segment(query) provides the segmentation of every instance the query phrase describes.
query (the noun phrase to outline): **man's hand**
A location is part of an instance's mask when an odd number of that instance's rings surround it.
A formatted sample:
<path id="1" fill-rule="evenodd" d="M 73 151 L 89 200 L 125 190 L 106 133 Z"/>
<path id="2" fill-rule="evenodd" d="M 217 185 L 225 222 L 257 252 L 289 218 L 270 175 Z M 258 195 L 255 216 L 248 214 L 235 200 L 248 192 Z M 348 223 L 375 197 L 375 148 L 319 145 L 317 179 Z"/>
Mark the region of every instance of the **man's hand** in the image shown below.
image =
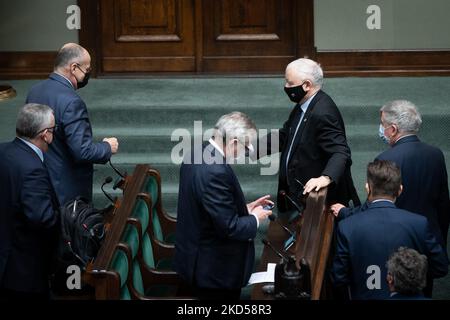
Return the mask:
<path id="1" fill-rule="evenodd" d="M 269 201 L 270 195 L 266 195 L 248 204 L 247 205 L 248 211 L 249 213 L 253 212 L 254 209 L 259 206 L 271 205 L 275 205 L 274 204 L 270 199 Z"/>
<path id="2" fill-rule="evenodd" d="M 339 213 L 342 208 L 345 208 L 345 206 L 339 203 L 335 203 L 337 204 L 333 204 L 330 209 L 334 216 L 337 217 L 338 217 Z"/>
<path id="3" fill-rule="evenodd" d="M 112 154 L 116 154 L 118 152 L 119 144 L 117 138 L 113 137 L 111 138 L 105 138 L 104 137 L 103 142 L 107 142 L 110 146 L 111 148 Z"/>
<path id="4" fill-rule="evenodd" d="M 303 194 L 304 195 L 314 190 L 314 191 L 318 191 L 321 189 L 326 187 L 332 183 L 331 178 L 327 176 L 322 176 L 318 178 L 313 178 L 308 181 L 305 186 Z"/>
<path id="5" fill-rule="evenodd" d="M 253 215 L 261 222 L 266 219 L 272 214 L 272 211 L 270 210 L 264 210 L 262 206 L 256 206 L 251 212 L 252 216 Z"/>

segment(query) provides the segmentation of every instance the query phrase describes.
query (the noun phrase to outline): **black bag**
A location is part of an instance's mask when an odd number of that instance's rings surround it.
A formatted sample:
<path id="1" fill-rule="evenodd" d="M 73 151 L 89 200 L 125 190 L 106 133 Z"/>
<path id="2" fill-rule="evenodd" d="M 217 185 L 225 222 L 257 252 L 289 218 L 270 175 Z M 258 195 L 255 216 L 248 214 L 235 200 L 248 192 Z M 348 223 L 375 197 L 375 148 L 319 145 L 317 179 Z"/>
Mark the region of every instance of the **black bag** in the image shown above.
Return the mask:
<path id="1" fill-rule="evenodd" d="M 80 290 L 69 290 L 66 282 L 68 278 L 67 270 L 69 266 L 77 265 L 84 271 L 89 262 L 95 259 L 99 249 L 105 236 L 104 214 L 108 209 L 99 210 L 94 208 L 87 200 L 81 197 L 77 197 L 74 201 L 70 201 L 60 208 L 59 222 L 60 222 L 58 245 L 55 256 L 55 268 L 51 278 L 51 284 L 52 292 L 56 297 L 69 295 L 72 296 L 92 294 L 93 290 L 91 287 L 83 283 Z"/>
<path id="2" fill-rule="evenodd" d="M 59 264 L 67 265 L 77 265 L 84 269 L 90 261 L 94 260 L 105 235 L 104 216 L 104 210 L 95 209 L 85 198 L 78 197 L 74 200 L 69 202 L 60 208 L 60 241 L 58 251 L 58 258 Z"/>

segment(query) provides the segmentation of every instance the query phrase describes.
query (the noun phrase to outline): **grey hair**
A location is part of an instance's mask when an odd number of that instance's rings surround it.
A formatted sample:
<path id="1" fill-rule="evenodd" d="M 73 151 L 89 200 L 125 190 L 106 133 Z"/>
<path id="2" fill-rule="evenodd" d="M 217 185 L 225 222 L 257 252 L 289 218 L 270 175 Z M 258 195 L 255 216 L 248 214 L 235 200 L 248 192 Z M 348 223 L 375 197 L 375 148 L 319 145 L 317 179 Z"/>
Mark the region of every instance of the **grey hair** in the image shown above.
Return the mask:
<path id="1" fill-rule="evenodd" d="M 52 125 L 53 111 L 49 106 L 38 104 L 26 104 L 19 111 L 16 123 L 16 133 L 18 137 L 28 139 L 32 139 L 36 137 L 40 131 L 50 127 Z"/>
<path id="2" fill-rule="evenodd" d="M 389 125 L 396 124 L 400 133 L 418 133 L 422 123 L 422 119 L 420 114 L 416 106 L 412 102 L 405 100 L 396 100 L 388 103 L 383 106 L 380 110 L 384 115 L 384 121 Z"/>
<path id="3" fill-rule="evenodd" d="M 243 142 L 248 138 L 250 142 L 255 137 L 256 133 L 256 126 L 252 120 L 244 113 L 235 111 L 228 114 L 222 116 L 217 122 L 214 128 L 214 136 L 217 138 L 221 137 L 225 142 L 228 138 L 228 141 L 235 138 Z"/>
<path id="4" fill-rule="evenodd" d="M 411 295 L 419 293 L 426 285 L 426 278 L 428 266 L 427 261 L 427 257 L 412 249 L 405 247 L 400 247 L 397 251 L 392 254 L 386 264 L 388 273 L 393 277 L 393 286 L 395 291 L 402 294 Z"/>
<path id="5" fill-rule="evenodd" d="M 86 51 L 82 46 L 75 44 L 66 44 L 66 45 L 62 47 L 59 51 L 55 60 L 54 67 L 55 70 L 59 68 L 67 67 L 69 65 L 74 62 L 78 62 L 79 61 L 83 58 Z"/>
<path id="6" fill-rule="evenodd" d="M 301 58 L 291 62 L 286 68 L 293 68 L 295 72 L 301 76 L 306 80 L 310 80 L 315 87 L 321 88 L 323 84 L 323 71 L 320 65 L 316 62 L 310 59 L 305 58 Z"/>

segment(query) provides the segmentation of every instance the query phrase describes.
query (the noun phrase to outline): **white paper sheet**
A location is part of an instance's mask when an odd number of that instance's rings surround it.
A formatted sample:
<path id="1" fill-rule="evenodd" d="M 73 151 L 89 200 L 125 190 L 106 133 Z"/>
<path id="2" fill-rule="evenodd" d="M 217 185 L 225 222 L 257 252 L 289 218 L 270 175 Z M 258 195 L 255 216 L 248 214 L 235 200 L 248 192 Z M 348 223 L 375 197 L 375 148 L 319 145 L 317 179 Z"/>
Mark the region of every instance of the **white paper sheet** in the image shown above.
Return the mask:
<path id="1" fill-rule="evenodd" d="M 274 276 L 276 264 L 274 263 L 269 263 L 267 266 L 267 271 L 265 272 L 261 272 L 253 273 L 250 278 L 249 282 L 249 286 L 250 285 L 258 283 L 273 283 L 274 281 Z"/>

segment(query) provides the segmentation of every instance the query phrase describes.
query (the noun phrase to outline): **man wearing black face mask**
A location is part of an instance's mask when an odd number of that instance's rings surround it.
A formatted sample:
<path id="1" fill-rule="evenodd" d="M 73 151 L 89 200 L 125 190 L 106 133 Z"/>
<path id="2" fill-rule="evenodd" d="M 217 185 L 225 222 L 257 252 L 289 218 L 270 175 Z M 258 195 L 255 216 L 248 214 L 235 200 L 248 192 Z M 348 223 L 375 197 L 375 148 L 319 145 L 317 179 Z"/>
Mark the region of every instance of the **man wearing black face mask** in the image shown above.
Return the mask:
<path id="1" fill-rule="evenodd" d="M 356 206 L 360 204 L 352 179 L 350 170 L 351 162 L 351 153 L 347 143 L 343 119 L 337 107 L 331 98 L 321 90 L 323 79 L 323 72 L 319 64 L 309 59 L 298 59 L 287 66 L 285 75 L 286 81 L 284 89 L 290 99 L 295 105 L 288 119 L 279 131 L 279 150 L 272 147 L 271 143 L 273 137 L 266 142 L 260 139 L 258 149 L 260 157 L 265 154 L 264 146 L 267 142 L 267 154 L 281 152 L 279 173 L 278 202 L 278 209 L 283 212 L 294 208 L 292 204 L 282 195 L 284 191 L 293 198 L 297 198 L 301 195 L 305 195 L 313 190 L 317 191 L 329 186 L 328 201 L 332 203 L 338 199 L 347 205 L 351 199 Z"/>
<path id="2" fill-rule="evenodd" d="M 41 82 L 32 87 L 27 98 L 27 103 L 37 103 L 50 106 L 53 110 L 58 128 L 55 132 L 54 141 L 45 157 L 49 170 L 49 174 L 61 205 L 62 205 L 80 195 L 92 201 L 93 163 L 106 163 L 118 150 L 118 142 L 116 138 L 104 138 L 103 142 L 97 143 L 93 141 L 91 126 L 86 105 L 76 91 L 86 86 L 90 78 L 91 60 L 88 51 L 77 44 L 70 43 L 63 46 L 56 57 L 54 71 L 47 80 Z"/>

